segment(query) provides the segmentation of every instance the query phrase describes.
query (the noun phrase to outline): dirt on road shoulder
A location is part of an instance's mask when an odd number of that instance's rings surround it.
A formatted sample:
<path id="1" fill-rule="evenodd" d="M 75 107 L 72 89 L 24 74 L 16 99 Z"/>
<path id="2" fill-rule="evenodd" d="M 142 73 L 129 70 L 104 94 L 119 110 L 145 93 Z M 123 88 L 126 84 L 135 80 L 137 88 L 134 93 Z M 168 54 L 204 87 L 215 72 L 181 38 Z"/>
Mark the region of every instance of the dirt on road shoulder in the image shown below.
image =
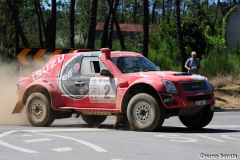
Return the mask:
<path id="1" fill-rule="evenodd" d="M 214 91 L 215 96 L 216 98 L 216 102 L 215 106 L 222 109 L 229 109 L 240 108 L 240 85 L 234 84 L 233 84 L 220 88 L 216 88 Z"/>

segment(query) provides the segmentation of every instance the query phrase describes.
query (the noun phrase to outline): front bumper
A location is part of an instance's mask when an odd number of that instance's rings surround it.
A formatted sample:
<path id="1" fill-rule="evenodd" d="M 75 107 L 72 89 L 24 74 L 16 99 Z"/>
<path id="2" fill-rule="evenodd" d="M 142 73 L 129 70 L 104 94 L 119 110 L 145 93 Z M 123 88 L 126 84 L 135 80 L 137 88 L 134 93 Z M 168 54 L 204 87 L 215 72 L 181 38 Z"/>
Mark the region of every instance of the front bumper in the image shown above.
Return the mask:
<path id="1" fill-rule="evenodd" d="M 215 104 L 215 97 L 212 91 L 207 91 L 205 92 L 187 93 L 182 93 L 175 95 L 177 94 L 164 93 L 160 93 L 159 91 L 159 95 L 161 99 L 163 106 L 167 109 L 181 108 L 188 107 L 198 107 L 202 105 L 200 105 L 196 106 L 196 101 L 201 101 L 206 100 L 207 104 L 206 104 L 202 106 L 207 106 L 207 105 L 211 106 L 211 105 Z"/>

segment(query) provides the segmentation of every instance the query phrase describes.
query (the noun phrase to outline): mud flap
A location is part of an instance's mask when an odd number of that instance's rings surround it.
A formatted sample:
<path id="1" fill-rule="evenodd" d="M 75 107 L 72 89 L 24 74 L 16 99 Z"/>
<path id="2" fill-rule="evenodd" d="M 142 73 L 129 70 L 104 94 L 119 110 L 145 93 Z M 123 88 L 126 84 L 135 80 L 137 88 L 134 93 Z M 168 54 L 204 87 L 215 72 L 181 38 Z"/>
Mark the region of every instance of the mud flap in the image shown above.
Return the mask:
<path id="1" fill-rule="evenodd" d="M 126 115 L 122 113 L 118 113 L 116 116 L 116 121 L 114 127 L 118 126 L 119 124 L 128 125 L 129 125 L 129 123 Z"/>
<path id="2" fill-rule="evenodd" d="M 24 104 L 22 103 L 22 99 L 20 99 L 15 106 L 14 110 L 13 110 L 12 114 L 19 113 L 21 113 L 24 107 Z"/>

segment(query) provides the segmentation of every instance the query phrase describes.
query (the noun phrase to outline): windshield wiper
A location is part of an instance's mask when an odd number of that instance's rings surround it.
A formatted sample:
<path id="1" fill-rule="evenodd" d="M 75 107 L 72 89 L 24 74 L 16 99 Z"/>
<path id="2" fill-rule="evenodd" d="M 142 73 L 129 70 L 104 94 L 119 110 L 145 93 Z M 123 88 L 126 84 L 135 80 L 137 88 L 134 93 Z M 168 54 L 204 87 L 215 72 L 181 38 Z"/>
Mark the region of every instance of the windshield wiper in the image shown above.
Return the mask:
<path id="1" fill-rule="evenodd" d="M 135 69 L 130 69 L 130 70 L 138 72 L 143 72 L 145 70 Z"/>

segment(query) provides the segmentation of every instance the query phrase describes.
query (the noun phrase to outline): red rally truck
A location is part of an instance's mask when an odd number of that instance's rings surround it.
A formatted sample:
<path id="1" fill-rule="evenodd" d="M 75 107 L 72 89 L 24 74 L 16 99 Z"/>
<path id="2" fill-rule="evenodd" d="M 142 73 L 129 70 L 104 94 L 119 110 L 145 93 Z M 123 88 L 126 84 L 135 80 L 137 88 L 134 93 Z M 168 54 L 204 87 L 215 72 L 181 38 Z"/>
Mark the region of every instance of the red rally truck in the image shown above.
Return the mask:
<path id="1" fill-rule="evenodd" d="M 22 77 L 17 81 L 19 100 L 12 113 L 20 113 L 26 105 L 26 114 L 29 121 L 33 126 L 40 127 L 51 125 L 55 119 L 67 118 L 71 117 L 73 113 L 80 115 L 85 122 L 91 125 L 100 125 L 109 115 L 116 115 L 117 119 L 115 126 L 119 124 L 130 124 L 134 130 L 143 131 L 152 131 L 162 126 L 165 119 L 174 116 L 178 116 L 181 122 L 189 128 L 199 129 L 209 124 L 212 119 L 214 111 L 215 97 L 213 93 L 213 87 L 207 78 L 199 75 L 190 74 L 182 72 L 162 71 L 141 54 L 133 52 L 119 51 L 112 52 L 107 48 L 102 48 L 100 51 L 78 50 L 73 53 L 67 54 L 56 55 L 46 64 L 39 70 L 32 73 L 31 77 Z"/>

